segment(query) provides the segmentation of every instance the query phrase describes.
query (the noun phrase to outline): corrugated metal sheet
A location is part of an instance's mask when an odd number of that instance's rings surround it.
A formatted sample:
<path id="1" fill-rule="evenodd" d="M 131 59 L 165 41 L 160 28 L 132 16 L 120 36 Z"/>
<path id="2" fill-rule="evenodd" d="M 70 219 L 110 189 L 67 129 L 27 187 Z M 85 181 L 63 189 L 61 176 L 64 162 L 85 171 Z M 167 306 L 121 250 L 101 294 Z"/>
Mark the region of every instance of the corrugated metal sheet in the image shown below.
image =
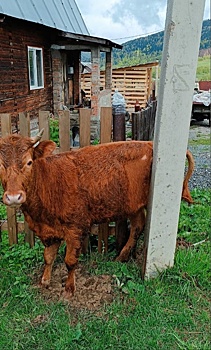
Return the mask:
<path id="1" fill-rule="evenodd" d="M 67 32 L 76 34 L 89 35 L 89 33 L 75 0 L 0 0 L 0 13 L 13 17 L 37 23 L 61 30 Z"/>

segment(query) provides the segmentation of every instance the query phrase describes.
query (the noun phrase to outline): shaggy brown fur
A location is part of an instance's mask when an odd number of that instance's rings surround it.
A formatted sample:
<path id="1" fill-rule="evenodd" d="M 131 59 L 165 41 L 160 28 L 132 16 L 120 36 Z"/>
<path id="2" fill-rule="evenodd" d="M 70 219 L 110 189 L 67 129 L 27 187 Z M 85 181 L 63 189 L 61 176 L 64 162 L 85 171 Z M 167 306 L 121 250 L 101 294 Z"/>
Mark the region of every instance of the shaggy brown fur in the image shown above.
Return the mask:
<path id="1" fill-rule="evenodd" d="M 20 206 L 30 227 L 41 240 L 45 246 L 44 256 L 45 262 L 45 267 L 42 279 L 42 284 L 47 286 L 50 282 L 52 266 L 62 239 L 66 242 L 66 251 L 65 262 L 69 272 L 65 288 L 67 293 L 75 291 L 75 281 L 74 272 L 80 252 L 82 237 L 89 231 L 92 224 L 128 218 L 131 225 L 130 238 L 117 259 L 122 262 L 128 259 L 131 249 L 135 247 L 138 238 L 144 226 L 145 220 L 145 211 L 148 200 L 153 152 L 153 142 L 136 141 L 112 143 L 86 147 L 77 150 L 54 155 L 52 153 L 56 145 L 51 141 L 44 141 L 34 147 L 34 140 L 16 135 L 6 137 L 0 140 L 0 175 L 4 190 L 3 200 L 6 205 L 13 206 Z M 191 153 L 187 151 L 187 156 L 189 163 L 189 168 L 184 181 L 183 192 L 184 199 L 191 203 L 192 199 L 188 187 L 188 180 L 192 174 L 194 162 Z"/>

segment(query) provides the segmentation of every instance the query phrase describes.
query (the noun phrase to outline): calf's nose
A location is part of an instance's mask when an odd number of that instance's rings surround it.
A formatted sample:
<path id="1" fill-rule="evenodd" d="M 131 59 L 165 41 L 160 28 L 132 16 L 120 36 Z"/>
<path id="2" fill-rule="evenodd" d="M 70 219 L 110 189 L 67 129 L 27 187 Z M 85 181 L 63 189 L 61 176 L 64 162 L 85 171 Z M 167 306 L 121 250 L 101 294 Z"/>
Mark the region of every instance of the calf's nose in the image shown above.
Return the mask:
<path id="1" fill-rule="evenodd" d="M 3 200 L 4 204 L 5 204 L 9 206 L 18 206 L 25 202 L 26 197 L 24 192 L 23 191 L 19 191 L 16 193 L 12 194 L 7 191 L 4 193 Z"/>

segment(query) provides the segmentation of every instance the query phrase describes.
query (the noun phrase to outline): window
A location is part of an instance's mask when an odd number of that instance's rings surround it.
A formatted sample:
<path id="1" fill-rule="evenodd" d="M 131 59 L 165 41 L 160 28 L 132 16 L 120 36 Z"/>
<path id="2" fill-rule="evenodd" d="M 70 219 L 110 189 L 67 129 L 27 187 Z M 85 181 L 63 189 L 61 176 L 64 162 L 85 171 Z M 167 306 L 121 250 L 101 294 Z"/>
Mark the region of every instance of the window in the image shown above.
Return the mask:
<path id="1" fill-rule="evenodd" d="M 44 87 L 43 72 L 43 52 L 41 48 L 32 47 L 28 47 L 28 57 L 29 73 L 29 77 L 30 89 L 37 89 L 42 88 Z"/>

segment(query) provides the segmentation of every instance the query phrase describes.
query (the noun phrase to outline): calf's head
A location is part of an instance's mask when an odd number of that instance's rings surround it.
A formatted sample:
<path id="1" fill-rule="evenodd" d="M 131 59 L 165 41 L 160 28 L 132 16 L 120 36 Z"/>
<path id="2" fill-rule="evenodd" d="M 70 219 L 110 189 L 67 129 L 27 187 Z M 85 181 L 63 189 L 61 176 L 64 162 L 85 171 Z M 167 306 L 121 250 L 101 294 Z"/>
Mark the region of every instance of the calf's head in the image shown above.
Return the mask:
<path id="1" fill-rule="evenodd" d="M 51 154 L 55 148 L 55 143 L 51 141 L 43 141 L 38 143 L 42 136 L 43 130 L 41 130 L 38 135 L 33 138 L 20 136 L 21 135 L 10 135 L 0 139 L 0 177 L 4 191 L 3 198 L 3 203 L 11 207 L 21 206 L 26 200 L 26 191 L 33 169 L 33 162 L 38 158 L 45 157 Z"/>

